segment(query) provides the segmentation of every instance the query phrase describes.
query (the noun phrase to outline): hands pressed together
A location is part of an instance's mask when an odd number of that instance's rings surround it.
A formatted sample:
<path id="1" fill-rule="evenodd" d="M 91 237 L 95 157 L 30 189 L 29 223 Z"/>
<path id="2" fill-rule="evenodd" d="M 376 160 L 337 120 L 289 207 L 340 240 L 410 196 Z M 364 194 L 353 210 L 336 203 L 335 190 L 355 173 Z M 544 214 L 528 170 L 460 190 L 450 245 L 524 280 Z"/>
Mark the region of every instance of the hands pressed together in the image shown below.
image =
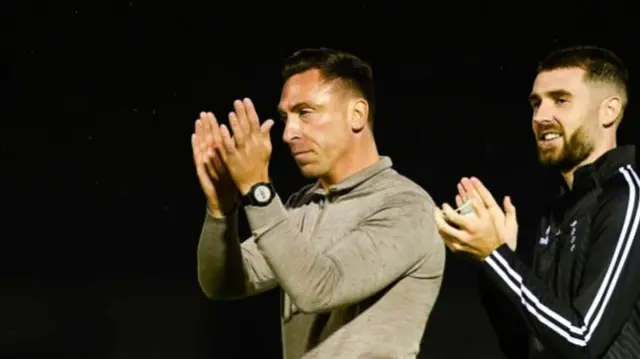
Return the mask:
<path id="1" fill-rule="evenodd" d="M 446 203 L 441 208 L 436 208 L 434 216 L 438 230 L 448 248 L 453 252 L 464 252 L 482 261 L 497 248 L 505 243 L 515 252 L 517 242 L 518 225 L 516 215 L 516 210 L 509 197 L 505 197 L 503 205 L 504 209 L 500 207 L 486 187 L 476 178 L 463 178 L 458 185 L 458 194 L 455 200 L 458 208 L 466 201 L 470 201 L 474 212 L 464 215 L 459 213 Z"/>
<path id="2" fill-rule="evenodd" d="M 261 125 L 253 103 L 249 98 L 242 101 L 238 100 L 234 101 L 234 111 L 229 114 L 229 121 L 230 129 L 224 124 L 219 125 L 215 116 L 210 112 L 202 112 L 195 125 L 195 132 L 191 138 L 195 165 L 200 182 L 208 201 L 209 210 L 216 216 L 223 216 L 233 208 L 239 192 L 245 195 L 257 182 L 265 182 L 269 180 L 268 169 L 272 148 L 270 136 L 270 131 L 274 123 L 272 119 L 267 120 Z"/>
<path id="3" fill-rule="evenodd" d="M 241 101 L 237 99 L 234 103 L 234 111 L 229 114 L 230 129 L 224 124 L 219 125 L 215 116 L 210 112 L 202 112 L 195 124 L 195 133 L 191 136 L 194 160 L 199 179 L 208 201 L 208 206 L 213 215 L 221 217 L 233 209 L 239 193 L 245 195 L 256 183 L 269 181 L 268 168 L 272 149 L 270 131 L 274 123 L 270 118 L 261 124 L 252 101 L 248 98 Z M 454 252 L 465 252 L 482 261 L 497 248 L 505 243 L 515 252 L 517 241 L 518 226 L 515 209 L 509 197 L 505 197 L 503 205 L 505 210 L 499 206 L 492 195 L 478 179 L 474 177 L 461 179 L 455 201 L 458 208 L 468 200 L 473 208 L 473 212 L 465 215 L 459 213 L 446 203 L 440 208 L 435 209 L 434 217 L 439 232 L 448 248 Z"/>

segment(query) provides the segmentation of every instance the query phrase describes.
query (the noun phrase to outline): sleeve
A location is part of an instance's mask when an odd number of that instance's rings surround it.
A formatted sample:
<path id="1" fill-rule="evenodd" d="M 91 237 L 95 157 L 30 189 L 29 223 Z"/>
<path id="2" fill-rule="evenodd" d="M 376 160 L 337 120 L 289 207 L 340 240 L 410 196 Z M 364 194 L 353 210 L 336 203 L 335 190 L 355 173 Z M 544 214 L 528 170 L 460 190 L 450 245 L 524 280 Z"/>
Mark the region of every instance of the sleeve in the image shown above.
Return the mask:
<path id="1" fill-rule="evenodd" d="M 638 230 L 640 218 L 640 181 L 637 174 L 630 168 L 622 168 L 621 172 L 625 180 L 624 188 L 604 197 L 591 223 L 592 247 L 586 256 L 585 271 L 576 296 L 572 302 L 562 301 L 555 297 L 542 281 L 538 279 L 528 267 L 524 265 L 506 245 L 501 246 L 485 259 L 483 265 L 489 276 L 512 301 L 519 306 L 527 324 L 545 346 L 554 348 L 563 358 L 600 358 L 614 340 L 629 317 L 640 294 L 640 260 L 640 237 Z"/>
<path id="2" fill-rule="evenodd" d="M 498 345 L 505 358 L 512 359 L 520 359 L 528 357 L 529 349 L 529 330 L 523 320 L 519 313 L 518 308 L 511 304 L 509 299 L 487 275 L 485 271 L 480 271 L 478 279 L 479 296 L 484 309 L 487 314 L 488 325 L 493 331 Z"/>
<path id="3" fill-rule="evenodd" d="M 251 237 L 240 243 L 238 235 L 238 212 L 236 211 L 224 218 L 213 217 L 209 211 L 207 211 L 197 250 L 197 260 L 198 280 L 201 288 L 205 295 L 211 299 L 225 300 L 242 298 L 261 293 L 276 287 L 277 283 L 273 273 L 256 246 L 255 239 Z"/>
<path id="4" fill-rule="evenodd" d="M 383 289 L 402 276 L 427 257 L 428 252 L 436 254 L 429 260 L 434 264 L 431 272 L 424 275 L 440 279 L 444 265 L 444 250 L 437 251 L 444 245 L 436 231 L 432 213 L 433 204 L 424 197 L 413 193 L 406 193 L 386 199 L 377 211 L 344 237 L 334 241 L 335 245 L 327 249 L 316 247 L 309 238 L 303 238 L 277 196 L 267 207 L 245 207 L 250 225 L 257 240 L 257 246 L 274 273 L 280 285 L 299 309 L 304 312 L 320 312 L 359 301 Z"/>

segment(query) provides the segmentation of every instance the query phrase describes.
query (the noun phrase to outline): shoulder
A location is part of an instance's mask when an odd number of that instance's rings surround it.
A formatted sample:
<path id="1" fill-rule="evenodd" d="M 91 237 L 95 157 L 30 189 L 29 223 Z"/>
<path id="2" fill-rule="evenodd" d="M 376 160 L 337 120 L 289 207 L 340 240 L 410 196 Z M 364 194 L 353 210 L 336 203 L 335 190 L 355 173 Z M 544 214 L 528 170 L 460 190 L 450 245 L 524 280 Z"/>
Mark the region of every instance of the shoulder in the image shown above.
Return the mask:
<path id="1" fill-rule="evenodd" d="M 444 243 L 435 225 L 434 214 L 436 205 L 431 195 L 419 184 L 394 170 L 388 172 L 384 190 L 387 194 L 384 201 L 385 205 L 400 208 L 395 213 L 399 218 L 398 225 L 403 237 L 409 239 L 407 242 L 412 244 L 415 251 L 420 254 L 421 259 L 411 271 L 413 276 L 439 276 L 443 273 L 446 254 Z"/>
<path id="2" fill-rule="evenodd" d="M 614 206 L 623 207 L 633 202 L 637 202 L 640 198 L 640 178 L 636 169 L 631 166 L 623 166 L 618 169 L 616 174 L 607 179 L 601 186 L 601 190 L 599 194 L 599 201 L 602 206 Z"/>
<path id="3" fill-rule="evenodd" d="M 396 203 L 400 202 L 409 205 L 418 205 L 430 210 L 434 209 L 435 203 L 431 195 L 422 187 L 417 183 L 409 178 L 399 173 L 394 169 L 391 168 L 379 174 L 371 186 L 371 190 L 383 198 L 383 203 L 387 203 L 391 202 Z"/>
<path id="4" fill-rule="evenodd" d="M 601 185 L 602 189 L 601 196 L 605 198 L 618 198 L 616 199 L 627 198 L 633 196 L 638 197 L 640 188 L 640 178 L 636 169 L 629 165 L 618 168 L 617 172 Z"/>
<path id="5" fill-rule="evenodd" d="M 598 204 L 594 216 L 595 222 L 607 226 L 617 222 L 622 223 L 635 220 L 635 217 L 640 217 L 640 179 L 636 169 L 631 166 L 625 166 L 619 168 L 617 173 L 608 179 L 601 187 L 598 197 Z"/>
<path id="6" fill-rule="evenodd" d="M 382 220 L 387 221 L 394 231 L 401 233 L 404 238 L 416 240 L 421 243 L 415 250 L 421 248 L 429 252 L 434 245 L 443 246 L 436 228 L 434 218 L 435 204 L 429 193 L 417 183 L 393 170 L 387 170 L 370 187 L 373 193 L 371 197 L 372 209 L 370 219 L 374 221 Z"/>

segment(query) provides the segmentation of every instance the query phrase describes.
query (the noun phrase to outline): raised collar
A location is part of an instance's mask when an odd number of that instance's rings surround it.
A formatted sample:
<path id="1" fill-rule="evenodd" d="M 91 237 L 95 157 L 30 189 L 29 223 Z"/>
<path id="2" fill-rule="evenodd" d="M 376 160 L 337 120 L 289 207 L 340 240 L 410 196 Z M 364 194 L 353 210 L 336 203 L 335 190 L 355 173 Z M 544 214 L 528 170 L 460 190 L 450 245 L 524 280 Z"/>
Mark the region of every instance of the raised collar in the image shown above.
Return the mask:
<path id="1" fill-rule="evenodd" d="M 383 171 L 392 167 L 392 162 L 389 156 L 380 156 L 380 160 L 374 164 L 359 171 L 353 174 L 337 184 L 330 186 L 326 191 L 321 185 L 319 181 L 318 181 L 311 190 L 312 193 L 320 195 L 335 194 L 347 191 L 359 185 Z"/>
<path id="2" fill-rule="evenodd" d="M 592 163 L 584 165 L 576 169 L 574 173 L 573 192 L 580 192 L 600 187 L 602 183 L 615 174 L 620 167 L 627 165 L 635 166 L 635 152 L 636 150 L 634 145 L 626 145 L 612 149 L 605 153 Z M 561 184 L 561 189 L 560 194 L 564 194 L 569 190 L 563 178 Z"/>

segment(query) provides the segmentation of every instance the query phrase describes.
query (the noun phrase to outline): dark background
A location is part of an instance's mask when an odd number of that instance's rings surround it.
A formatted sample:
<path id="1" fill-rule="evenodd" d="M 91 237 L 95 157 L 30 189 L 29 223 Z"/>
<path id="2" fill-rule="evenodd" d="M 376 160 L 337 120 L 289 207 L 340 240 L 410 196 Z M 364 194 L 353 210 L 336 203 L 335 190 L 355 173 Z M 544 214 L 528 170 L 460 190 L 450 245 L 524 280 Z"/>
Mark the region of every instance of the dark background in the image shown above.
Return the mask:
<path id="1" fill-rule="evenodd" d="M 508 7 L 498 3 L 448 4 L 329 3 L 262 4 L 201 2 L 38 2 L 2 0 L 0 7 L 1 47 L 0 126 L 0 358 L 277 358 L 280 354 L 277 292 L 236 302 L 219 303 L 207 300 L 197 286 L 195 252 L 205 207 L 193 166 L 189 137 L 200 110 L 211 110 L 224 120 L 235 98 L 251 97 L 263 118 L 275 116 L 281 83 L 279 72 L 282 59 L 297 48 L 323 45 L 350 51 L 373 64 L 379 109 L 375 130 L 381 153 L 392 157 L 397 170 L 418 182 L 440 203 L 452 200 L 459 177 L 473 175 L 481 177 L 498 198 L 510 193 L 519 211 L 522 256 L 527 261 L 537 213 L 550 197 L 555 178 L 536 164 L 527 98 L 535 73 L 536 62 L 551 49 L 570 44 L 596 44 L 612 48 L 625 60 L 633 75 L 638 70 L 634 36 L 638 18 L 629 6 L 612 2 L 523 3 Z M 449 256 L 443 289 L 424 338 L 422 358 L 500 358 L 496 339 L 478 295 L 476 266 L 469 261 Z M 281 123 L 273 130 L 274 150 L 271 171 L 278 191 L 284 198 L 305 183 L 281 141 Z M 633 103 L 619 134 L 620 144 L 637 142 L 638 126 Z"/>

